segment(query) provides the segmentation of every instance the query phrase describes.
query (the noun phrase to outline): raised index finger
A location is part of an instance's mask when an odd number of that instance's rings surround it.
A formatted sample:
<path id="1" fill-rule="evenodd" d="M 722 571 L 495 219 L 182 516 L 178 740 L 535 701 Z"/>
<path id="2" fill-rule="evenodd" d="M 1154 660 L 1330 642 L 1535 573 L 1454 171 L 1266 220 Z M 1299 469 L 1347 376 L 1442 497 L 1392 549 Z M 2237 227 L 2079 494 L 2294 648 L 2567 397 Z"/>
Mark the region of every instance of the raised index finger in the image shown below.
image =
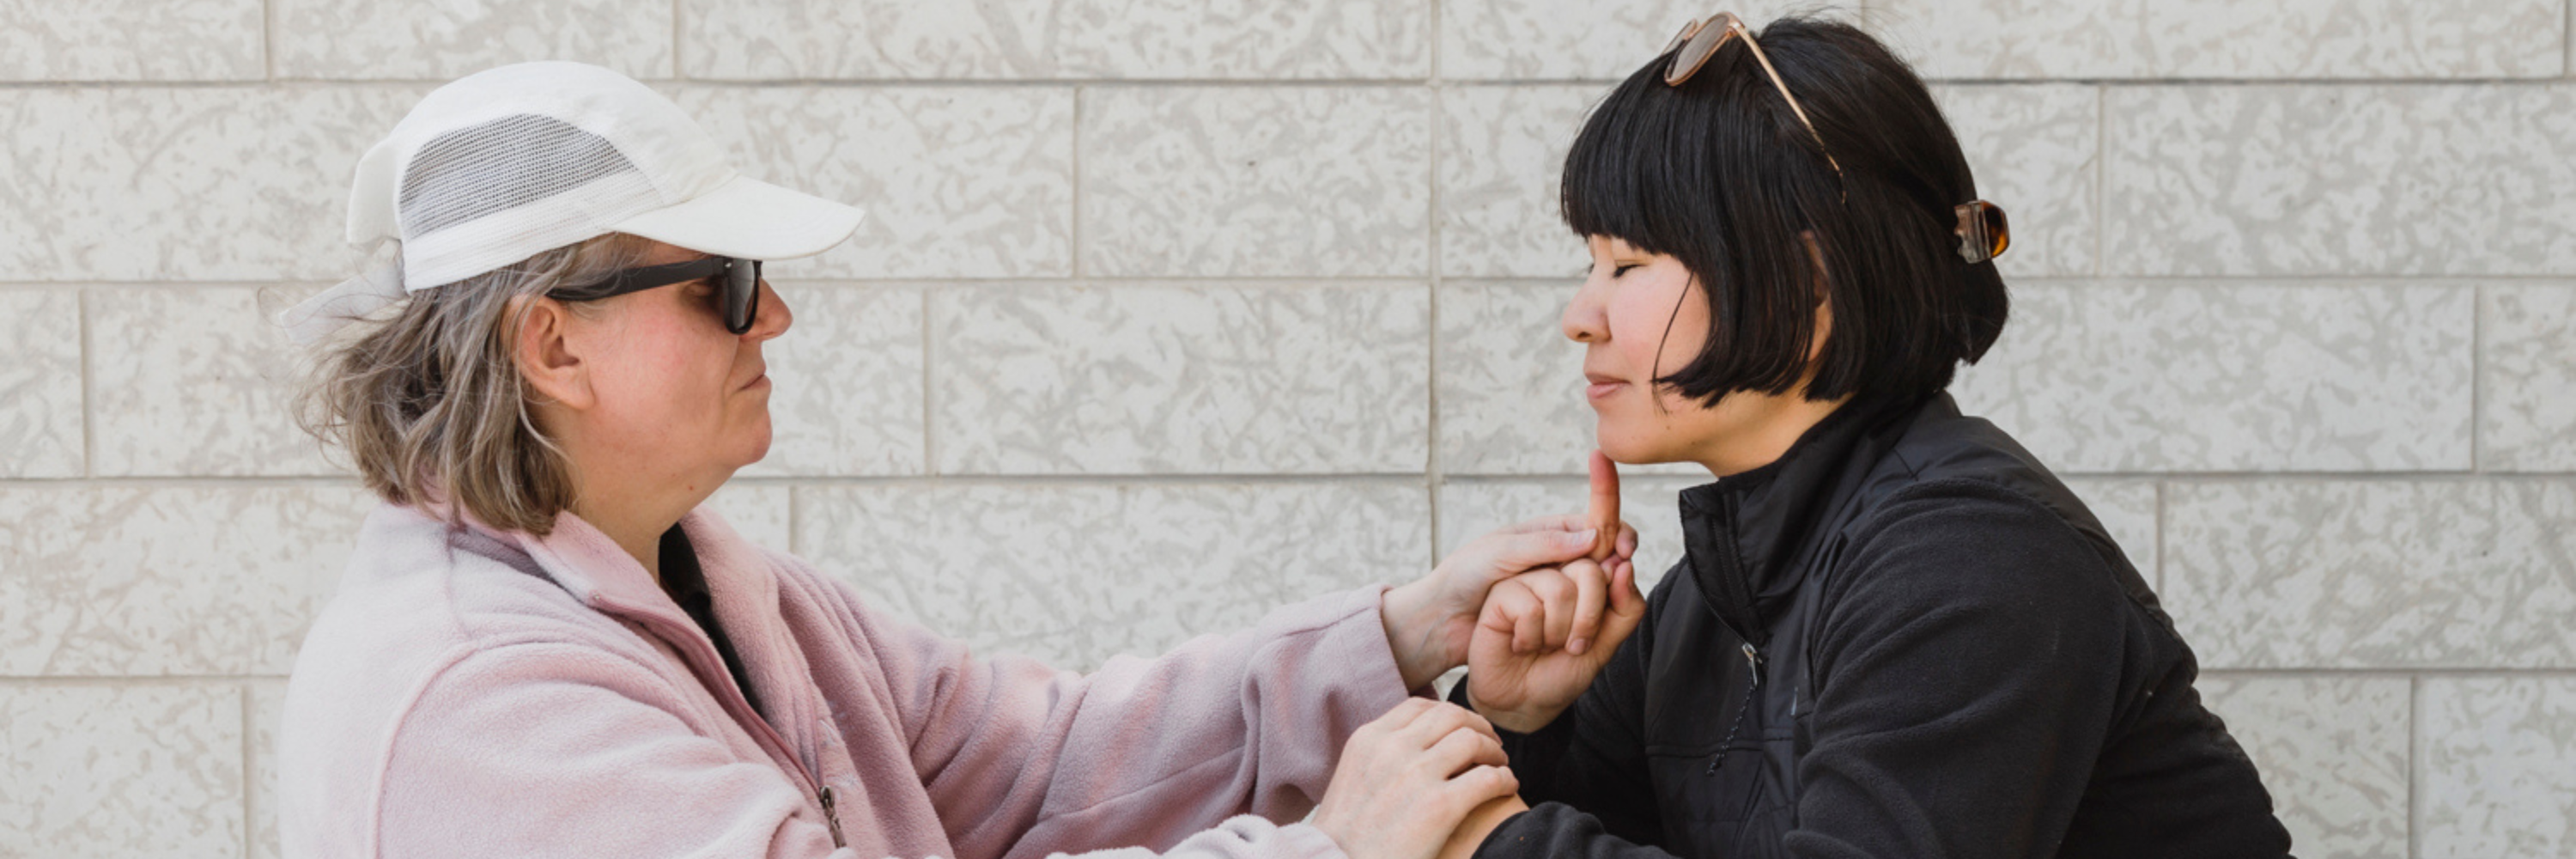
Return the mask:
<path id="1" fill-rule="evenodd" d="M 1597 449 L 1591 453 L 1589 463 L 1589 498 L 1586 521 L 1596 532 L 1595 545 L 1588 557 L 1597 562 L 1608 559 L 1613 553 L 1621 530 L 1618 477 L 1613 463 L 1605 454 Z"/>

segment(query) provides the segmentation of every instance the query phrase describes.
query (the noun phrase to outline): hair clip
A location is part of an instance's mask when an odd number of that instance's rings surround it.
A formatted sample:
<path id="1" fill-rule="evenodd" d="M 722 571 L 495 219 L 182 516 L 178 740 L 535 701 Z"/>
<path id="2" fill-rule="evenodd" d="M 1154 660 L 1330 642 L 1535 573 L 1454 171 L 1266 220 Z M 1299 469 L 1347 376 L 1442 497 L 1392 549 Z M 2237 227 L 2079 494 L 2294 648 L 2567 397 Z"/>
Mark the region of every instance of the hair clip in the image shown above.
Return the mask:
<path id="1" fill-rule="evenodd" d="M 2010 245 L 2008 225 L 2005 213 L 1998 205 L 1979 199 L 1955 207 L 1957 222 L 1954 232 L 1960 239 L 1959 254 L 1967 263 L 1974 264 L 1988 261 L 2004 252 Z"/>

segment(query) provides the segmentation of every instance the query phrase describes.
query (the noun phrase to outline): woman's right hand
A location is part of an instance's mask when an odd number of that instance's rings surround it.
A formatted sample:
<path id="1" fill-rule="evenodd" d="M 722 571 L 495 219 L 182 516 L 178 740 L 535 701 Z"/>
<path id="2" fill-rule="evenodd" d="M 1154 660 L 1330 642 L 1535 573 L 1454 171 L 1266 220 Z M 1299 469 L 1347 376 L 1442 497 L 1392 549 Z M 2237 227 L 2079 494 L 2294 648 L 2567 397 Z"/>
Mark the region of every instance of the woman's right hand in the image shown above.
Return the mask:
<path id="1" fill-rule="evenodd" d="M 1353 859 L 1431 859 L 1470 812 L 1490 800 L 1515 794 L 1518 787 L 1498 738 L 1485 719 L 1463 708 L 1420 698 L 1409 698 L 1384 716 L 1356 730 L 1346 745 L 1332 780 L 1310 823 L 1327 834 Z"/>

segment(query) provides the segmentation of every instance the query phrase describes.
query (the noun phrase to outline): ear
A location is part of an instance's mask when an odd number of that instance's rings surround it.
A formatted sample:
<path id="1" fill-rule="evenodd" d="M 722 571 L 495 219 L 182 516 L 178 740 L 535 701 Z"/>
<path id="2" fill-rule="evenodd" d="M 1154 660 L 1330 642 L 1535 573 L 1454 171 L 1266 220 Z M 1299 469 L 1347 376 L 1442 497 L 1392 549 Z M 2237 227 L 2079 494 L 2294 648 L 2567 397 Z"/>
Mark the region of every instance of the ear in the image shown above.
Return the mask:
<path id="1" fill-rule="evenodd" d="M 1813 331 L 1806 359 L 1811 374 L 1833 332 L 1833 316 L 1831 302 L 1820 297 L 1816 305 Z"/>
<path id="2" fill-rule="evenodd" d="M 1815 318 L 1806 359 L 1812 374 L 1814 364 L 1819 360 L 1832 331 L 1833 320 L 1829 269 L 1814 231 L 1808 230 L 1800 233 L 1817 277 L 1814 287 Z"/>
<path id="3" fill-rule="evenodd" d="M 568 308 L 556 299 L 540 296 L 521 296 L 511 300 L 511 312 L 521 319 L 512 348 L 517 367 L 525 383 L 542 401 L 578 411 L 594 406 L 596 399 L 578 341 L 570 327 L 576 322 Z"/>

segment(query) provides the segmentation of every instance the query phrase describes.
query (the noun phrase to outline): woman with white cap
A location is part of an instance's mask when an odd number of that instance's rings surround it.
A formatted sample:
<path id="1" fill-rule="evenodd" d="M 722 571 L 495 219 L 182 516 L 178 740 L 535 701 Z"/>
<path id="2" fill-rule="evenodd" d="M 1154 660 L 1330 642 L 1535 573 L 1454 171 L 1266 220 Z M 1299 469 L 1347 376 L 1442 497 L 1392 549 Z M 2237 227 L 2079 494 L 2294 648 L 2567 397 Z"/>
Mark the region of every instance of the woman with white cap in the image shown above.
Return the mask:
<path id="1" fill-rule="evenodd" d="M 339 592 L 306 639 L 285 700 L 278 778 L 283 845 L 288 856 L 1028 856 L 1127 848 L 1131 854 L 1426 857 L 1470 809 L 1515 787 L 1489 726 L 1463 709 L 1407 695 L 1462 661 L 1488 587 L 1528 568 L 1585 582 L 1593 619 L 1612 578 L 1626 585 L 1629 537 L 1600 565 L 1583 559 L 1600 540 L 1575 517 L 1537 521 L 1472 542 L 1416 583 L 1334 595 L 1278 610 L 1248 632 L 1197 639 L 1156 660 L 1121 659 L 1086 677 L 1011 658 L 991 659 L 881 613 L 797 558 L 751 545 L 700 503 L 770 443 L 762 345 L 791 327 L 790 309 L 761 277 L 763 262 L 819 254 L 854 232 L 860 211 L 736 175 L 718 147 L 669 101 L 615 72 L 573 63 L 529 63 L 473 75 L 434 91 L 360 162 L 349 217 L 354 242 L 399 241 L 399 261 L 330 289 L 283 318 L 298 341 L 325 343 L 306 418 L 387 502 L 367 518 Z M 1593 634 L 1588 620 L 1549 624 L 1550 645 Z"/>

